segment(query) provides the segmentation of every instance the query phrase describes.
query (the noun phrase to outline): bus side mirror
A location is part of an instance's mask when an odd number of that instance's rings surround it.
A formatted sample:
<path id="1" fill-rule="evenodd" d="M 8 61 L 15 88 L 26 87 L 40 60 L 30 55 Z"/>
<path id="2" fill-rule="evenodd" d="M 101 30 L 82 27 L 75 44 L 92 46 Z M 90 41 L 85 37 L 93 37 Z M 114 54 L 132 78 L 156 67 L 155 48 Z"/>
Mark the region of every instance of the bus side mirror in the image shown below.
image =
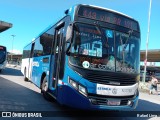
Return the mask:
<path id="1" fill-rule="evenodd" d="M 72 34 L 73 30 L 72 32 L 73 25 L 71 24 L 67 27 L 66 36 L 66 42 L 72 43 L 71 42 Z"/>
<path id="2" fill-rule="evenodd" d="M 70 55 L 71 42 L 73 30 L 73 24 L 69 24 L 68 28 L 67 26 L 66 37 L 66 42 L 67 44 L 66 53 L 69 57 Z M 69 44 L 69 45 L 68 46 L 68 44 Z"/>

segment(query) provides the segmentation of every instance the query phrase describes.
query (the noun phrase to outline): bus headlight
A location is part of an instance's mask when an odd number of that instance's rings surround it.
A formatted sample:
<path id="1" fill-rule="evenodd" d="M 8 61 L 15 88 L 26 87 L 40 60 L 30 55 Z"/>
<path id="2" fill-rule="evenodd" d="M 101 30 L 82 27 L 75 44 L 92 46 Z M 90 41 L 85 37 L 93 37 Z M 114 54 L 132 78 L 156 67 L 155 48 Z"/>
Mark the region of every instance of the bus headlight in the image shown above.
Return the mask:
<path id="1" fill-rule="evenodd" d="M 68 76 L 68 80 L 71 86 L 77 90 L 77 91 L 85 96 L 87 96 L 87 91 L 85 87 L 79 84 L 73 80 L 69 77 Z"/>
<path id="2" fill-rule="evenodd" d="M 80 85 L 79 86 L 79 92 L 84 95 L 87 96 L 87 93 L 86 88 Z"/>
<path id="3" fill-rule="evenodd" d="M 73 88 L 74 87 L 77 91 L 78 87 L 78 84 L 70 78 L 69 77 L 69 82 Z"/>

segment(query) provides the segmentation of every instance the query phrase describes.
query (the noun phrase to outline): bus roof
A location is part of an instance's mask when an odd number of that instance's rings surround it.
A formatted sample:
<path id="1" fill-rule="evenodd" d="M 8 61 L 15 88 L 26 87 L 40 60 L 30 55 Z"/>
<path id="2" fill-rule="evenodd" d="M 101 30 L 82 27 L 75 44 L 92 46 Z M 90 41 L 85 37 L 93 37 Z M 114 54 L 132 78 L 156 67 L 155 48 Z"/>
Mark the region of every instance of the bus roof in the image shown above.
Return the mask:
<path id="1" fill-rule="evenodd" d="M 106 11 L 108 11 L 113 13 L 118 14 L 122 16 L 126 17 L 133 20 L 137 22 L 137 20 L 136 20 L 132 17 L 121 12 L 111 9 L 107 8 L 94 5 L 80 4 L 76 4 L 78 5 L 74 5 L 72 8 L 79 6 L 83 6 L 95 8 L 100 9 Z"/>
<path id="2" fill-rule="evenodd" d="M 120 12 L 112 9 L 109 9 L 109 8 L 104 8 L 104 7 L 96 6 L 96 5 L 88 5 L 88 6 L 95 7 L 95 8 L 99 8 L 100 9 L 106 10 L 114 13 L 117 13 L 121 15 L 125 16 L 132 19 L 133 19 L 132 17 Z M 87 6 L 87 5 L 86 5 Z"/>
<path id="3" fill-rule="evenodd" d="M 76 9 L 78 6 L 82 6 L 91 7 L 103 10 L 115 13 L 129 18 L 134 20 L 135 22 L 136 20 L 129 16 L 123 13 L 110 9 L 98 6 L 93 5 L 81 4 L 77 4 L 75 5 L 74 5 L 68 9 L 70 11 L 65 15 L 72 15 L 70 16 L 74 18 L 74 14 Z M 38 37 L 37 35 L 34 39 L 33 37 L 31 44 L 33 42 L 39 37 L 46 31 L 48 30 L 57 23 L 61 21 L 62 18 L 63 20 L 63 16 L 61 19 L 56 20 L 56 22 L 54 22 L 48 26 L 48 27 L 38 34 Z M 30 44 L 31 43 L 27 44 L 26 46 Z"/>
<path id="4" fill-rule="evenodd" d="M 140 30 L 139 24 L 138 21 L 127 15 L 117 11 L 106 8 L 101 7 L 92 5 L 88 5 L 81 4 L 77 5 L 71 10 L 73 11 L 69 10 L 69 15 L 74 16 L 73 20 L 79 20 L 79 18 L 84 18 L 93 20 L 97 21 L 106 22 L 112 24 L 113 24 L 127 28 L 134 30 L 139 32 Z M 73 13 L 77 13 L 75 15 L 75 17 Z"/>

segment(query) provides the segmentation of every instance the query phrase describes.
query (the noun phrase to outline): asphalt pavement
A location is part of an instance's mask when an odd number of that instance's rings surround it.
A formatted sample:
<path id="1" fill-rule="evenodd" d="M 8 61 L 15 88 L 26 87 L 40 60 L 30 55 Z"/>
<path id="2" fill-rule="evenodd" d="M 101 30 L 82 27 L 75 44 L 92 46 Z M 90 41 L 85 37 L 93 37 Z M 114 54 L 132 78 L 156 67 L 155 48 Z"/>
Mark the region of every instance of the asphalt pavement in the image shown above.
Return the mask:
<path id="1" fill-rule="evenodd" d="M 125 117 L 117 118 L 116 116 L 111 118 L 105 117 L 105 115 L 110 113 L 110 111 L 102 111 L 104 112 L 98 111 L 83 111 L 63 106 L 60 106 L 57 102 L 53 101 L 46 101 L 42 96 L 40 92 L 40 89 L 38 88 L 30 82 L 24 82 L 23 77 L 20 71 L 20 67 L 11 66 L 7 66 L 5 70 L 0 73 L 0 111 L 28 111 L 37 111 L 42 112 L 46 111 L 51 113 L 52 112 L 53 117 L 46 118 L 47 120 L 54 119 L 77 119 L 82 119 L 80 120 L 86 119 L 99 120 L 104 119 L 108 119 L 117 120 L 115 119 L 126 120 L 142 119 L 145 120 L 158 120 L 158 118 L 154 117 L 143 118 L 143 117 L 139 118 L 135 117 Z M 140 92 L 139 103 L 137 107 L 134 111 L 138 112 L 145 111 L 160 111 L 160 95 L 149 95 L 148 93 L 144 92 Z M 117 113 L 120 114 L 122 113 Z"/>

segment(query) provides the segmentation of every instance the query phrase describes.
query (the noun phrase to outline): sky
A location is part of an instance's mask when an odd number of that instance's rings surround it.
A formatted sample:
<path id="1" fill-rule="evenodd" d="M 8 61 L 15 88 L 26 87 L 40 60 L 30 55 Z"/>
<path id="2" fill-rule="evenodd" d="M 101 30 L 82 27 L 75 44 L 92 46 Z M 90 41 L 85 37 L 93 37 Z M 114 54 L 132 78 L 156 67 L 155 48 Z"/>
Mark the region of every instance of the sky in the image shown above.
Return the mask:
<path id="1" fill-rule="evenodd" d="M 115 10 L 123 13 L 134 18 L 135 19 L 139 22 L 141 31 L 141 50 L 145 50 L 146 48 L 146 44 L 148 25 L 148 18 L 149 6 L 150 0 L 0 0 L 0 20 L 3 21 L 8 22 L 13 24 L 13 27 L 1 33 L 0 34 L 0 45 L 4 45 L 7 46 L 8 51 L 12 51 L 12 43 L 13 45 L 13 51 L 17 53 L 22 53 L 23 49 L 24 46 L 31 42 L 33 38 L 37 37 L 42 31 L 50 25 L 54 23 L 64 16 L 64 11 L 72 6 L 76 4 L 87 4 L 94 5 L 98 6 Z M 159 38 L 160 32 L 160 0 L 152 0 L 151 18 L 150 25 L 150 35 L 149 40 L 148 49 L 160 49 L 160 41 L 159 43 L 160 37 Z M 15 35 L 14 39 L 14 41 L 12 36 L 10 35 Z"/>

